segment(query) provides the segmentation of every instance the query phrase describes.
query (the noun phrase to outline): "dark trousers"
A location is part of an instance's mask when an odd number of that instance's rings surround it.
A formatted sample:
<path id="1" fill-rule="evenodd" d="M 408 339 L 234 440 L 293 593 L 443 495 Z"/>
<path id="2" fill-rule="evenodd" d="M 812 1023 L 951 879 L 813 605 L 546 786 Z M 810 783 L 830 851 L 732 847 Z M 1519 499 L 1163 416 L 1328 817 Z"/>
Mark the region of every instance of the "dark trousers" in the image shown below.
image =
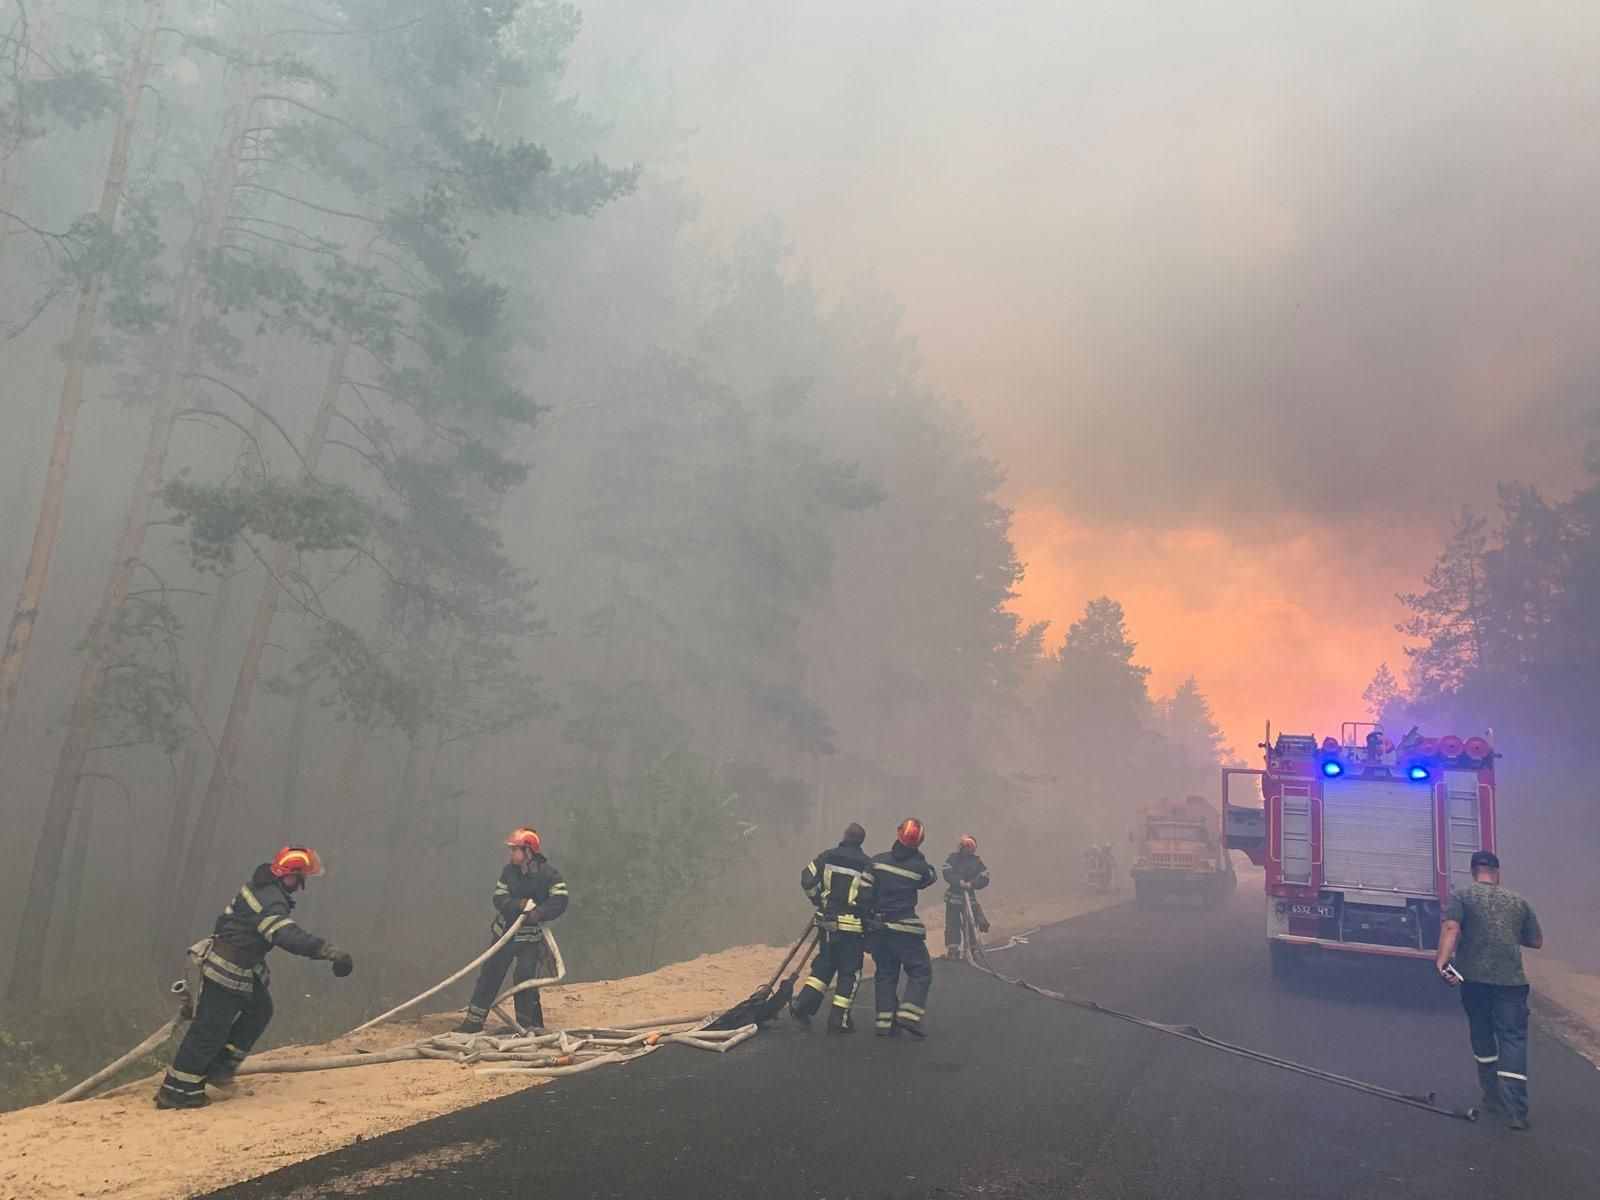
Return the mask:
<path id="1" fill-rule="evenodd" d="M 1488 1104 L 1502 1103 L 1512 1117 L 1526 1118 L 1528 1112 L 1527 1040 L 1529 1013 L 1528 1001 L 1529 987 L 1488 984 L 1469 980 L 1461 985 L 1461 1002 L 1468 1018 L 1470 1039 L 1483 1097 Z"/>
<path id="2" fill-rule="evenodd" d="M 945 920 L 945 943 L 948 948 L 959 949 L 962 939 L 962 922 L 964 914 L 964 908 L 960 897 L 946 897 Z M 988 923 L 976 895 L 970 897 L 974 920 L 980 932 L 988 932 Z"/>
<path id="3" fill-rule="evenodd" d="M 830 982 L 835 982 L 834 1005 L 846 1013 L 845 1024 L 855 995 L 863 962 L 863 935 L 856 933 L 822 930 L 820 947 L 812 962 L 810 973 L 794 1002 L 795 1010 L 808 1017 L 818 1011 Z"/>
<path id="4" fill-rule="evenodd" d="M 875 1004 L 877 1029 L 887 1029 L 895 1024 L 920 1026 L 925 1014 L 925 1007 L 932 980 L 932 966 L 924 938 L 920 935 L 891 931 L 876 932 L 868 948 L 875 962 Z M 899 979 L 902 969 L 908 980 L 903 1000 L 899 998 Z"/>
<path id="5" fill-rule="evenodd" d="M 207 979 L 203 983 L 193 1019 L 177 1051 L 160 1089 L 172 1099 L 191 1102 L 204 1094 L 204 1084 L 207 1078 L 221 1069 L 236 1067 L 260 1038 L 272 1018 L 273 1005 L 266 987 L 258 983 L 251 993 L 236 992 Z"/>
<path id="6" fill-rule="evenodd" d="M 467 1010 L 468 1020 L 480 1026 L 486 1018 L 490 1007 L 499 993 L 508 970 L 514 966 L 514 980 L 519 983 L 546 975 L 553 969 L 553 961 L 542 938 L 529 941 L 514 940 L 485 962 L 479 973 Z M 527 1028 L 544 1025 L 540 989 L 534 988 L 516 993 L 512 998 L 517 1023 Z"/>

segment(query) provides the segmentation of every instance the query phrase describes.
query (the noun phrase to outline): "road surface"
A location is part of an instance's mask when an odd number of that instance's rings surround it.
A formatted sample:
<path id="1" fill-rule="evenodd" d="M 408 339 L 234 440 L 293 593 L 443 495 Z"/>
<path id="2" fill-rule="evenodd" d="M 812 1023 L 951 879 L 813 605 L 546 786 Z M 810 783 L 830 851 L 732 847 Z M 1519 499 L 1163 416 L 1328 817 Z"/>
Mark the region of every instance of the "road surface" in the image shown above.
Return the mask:
<path id="1" fill-rule="evenodd" d="M 1516 1134 L 1488 1117 L 1476 1124 L 1449 1119 L 1228 1055 L 1004 985 L 962 964 L 938 963 L 925 1043 L 870 1033 L 870 981 L 857 999 L 861 1032 L 844 1039 L 784 1023 L 725 1057 L 671 1047 L 630 1065 L 564 1080 L 412 1127 L 216 1193 L 218 1200 L 302 1200 L 331 1195 L 407 1200 L 764 1197 L 815 1200 L 916 1197 L 1077 1198 L 1084 1200 L 1411 1200 L 1532 1197 L 1572 1200 L 1600 1197 L 1600 1070 L 1536 1027 L 1530 1046 L 1534 1129 Z M 1441 1104 L 1464 1107 L 1478 1101 L 1463 1018 L 1452 994 L 1427 972 L 1399 964 L 1355 962 L 1288 992 L 1270 983 L 1260 936 L 1260 896 L 1246 885 L 1220 912 L 1119 906 L 1051 928 L 993 960 L 1006 972 L 1162 1021 L 1191 1023 L 1220 1038 L 1405 1091 L 1437 1091 Z"/>

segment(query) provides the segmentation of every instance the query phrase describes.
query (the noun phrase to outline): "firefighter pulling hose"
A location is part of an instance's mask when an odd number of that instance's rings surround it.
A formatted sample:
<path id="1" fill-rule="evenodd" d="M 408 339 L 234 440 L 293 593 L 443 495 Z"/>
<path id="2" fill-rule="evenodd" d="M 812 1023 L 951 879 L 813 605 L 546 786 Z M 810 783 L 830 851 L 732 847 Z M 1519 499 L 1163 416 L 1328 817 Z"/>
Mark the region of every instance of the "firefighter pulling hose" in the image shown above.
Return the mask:
<path id="1" fill-rule="evenodd" d="M 268 1026 L 273 1014 L 265 956 L 275 947 L 303 957 L 330 961 L 335 975 L 344 978 L 353 971 L 352 955 L 299 927 L 292 917 L 294 894 L 304 889 L 307 879 L 323 874 L 323 862 L 313 849 L 285 845 L 270 863 L 261 863 L 217 919 L 211 937 L 193 948 L 203 980 L 192 1022 L 154 1099 L 158 1108 L 169 1109 L 202 1107 L 210 1102 L 205 1090 L 207 1084 L 225 1092 L 232 1088 L 238 1068 Z"/>

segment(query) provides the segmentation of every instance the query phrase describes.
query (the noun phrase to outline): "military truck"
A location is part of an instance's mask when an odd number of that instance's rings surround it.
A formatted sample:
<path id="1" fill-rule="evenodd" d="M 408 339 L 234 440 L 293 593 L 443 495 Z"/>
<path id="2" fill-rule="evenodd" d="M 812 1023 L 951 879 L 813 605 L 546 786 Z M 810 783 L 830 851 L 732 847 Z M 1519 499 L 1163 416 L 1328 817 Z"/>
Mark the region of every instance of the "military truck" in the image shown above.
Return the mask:
<path id="1" fill-rule="evenodd" d="M 1134 857 L 1131 873 L 1139 907 L 1157 906 L 1170 897 L 1196 897 L 1204 908 L 1213 907 L 1237 887 L 1237 877 L 1223 840 L 1220 813 L 1202 796 L 1190 796 L 1178 803 L 1165 798 L 1141 807 L 1136 828 L 1130 835 Z"/>

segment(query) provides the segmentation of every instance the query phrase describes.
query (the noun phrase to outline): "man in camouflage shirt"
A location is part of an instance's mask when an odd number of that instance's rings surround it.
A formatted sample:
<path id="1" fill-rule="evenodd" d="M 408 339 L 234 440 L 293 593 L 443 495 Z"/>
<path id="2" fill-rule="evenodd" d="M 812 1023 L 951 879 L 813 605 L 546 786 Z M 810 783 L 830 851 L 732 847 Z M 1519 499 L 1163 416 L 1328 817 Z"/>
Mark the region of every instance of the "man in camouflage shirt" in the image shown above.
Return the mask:
<path id="1" fill-rule="evenodd" d="M 1500 886 L 1500 863 L 1494 852 L 1480 851 L 1470 859 L 1474 883 L 1453 892 L 1445 912 L 1435 964 L 1446 981 L 1461 988 L 1461 999 L 1468 1018 L 1471 1044 L 1486 1109 L 1506 1113 L 1512 1129 L 1528 1128 L 1527 1065 L 1528 981 L 1523 971 L 1521 948 L 1541 949 L 1543 941 L 1539 922 L 1530 904 L 1518 894 Z"/>

